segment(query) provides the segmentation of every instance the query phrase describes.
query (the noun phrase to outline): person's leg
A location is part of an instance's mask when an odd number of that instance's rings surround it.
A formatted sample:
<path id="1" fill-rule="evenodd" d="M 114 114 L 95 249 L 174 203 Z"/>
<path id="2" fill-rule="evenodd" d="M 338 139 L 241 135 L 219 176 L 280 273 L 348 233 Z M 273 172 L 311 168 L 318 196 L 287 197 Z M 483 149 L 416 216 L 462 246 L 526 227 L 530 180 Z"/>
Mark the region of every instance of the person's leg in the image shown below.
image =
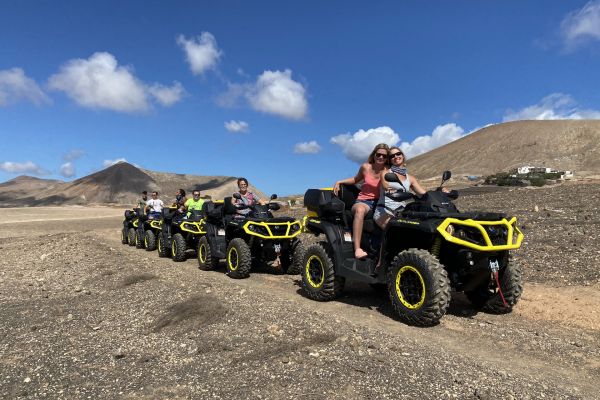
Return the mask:
<path id="1" fill-rule="evenodd" d="M 376 221 L 376 222 L 382 230 L 382 235 L 385 235 L 386 229 L 391 217 L 390 215 L 384 212 L 379 217 Z M 383 254 L 383 245 L 385 241 L 383 239 L 381 242 L 379 258 L 376 267 L 375 272 L 377 272 L 380 266 L 381 266 Z"/>
<path id="2" fill-rule="evenodd" d="M 353 205 L 352 210 L 354 216 L 353 223 L 353 238 L 355 254 L 355 258 L 365 258 L 368 254 L 361 248 L 362 228 L 363 230 L 364 219 L 366 215 L 370 210 L 370 208 L 367 204 L 363 203 L 357 203 Z"/>

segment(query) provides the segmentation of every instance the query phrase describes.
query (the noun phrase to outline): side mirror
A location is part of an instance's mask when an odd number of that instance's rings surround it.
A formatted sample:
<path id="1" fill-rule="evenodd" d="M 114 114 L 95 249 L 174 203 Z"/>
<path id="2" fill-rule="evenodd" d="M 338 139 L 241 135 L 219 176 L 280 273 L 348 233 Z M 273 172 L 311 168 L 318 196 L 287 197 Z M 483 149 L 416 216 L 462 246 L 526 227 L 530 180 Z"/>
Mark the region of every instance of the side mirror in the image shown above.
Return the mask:
<path id="1" fill-rule="evenodd" d="M 277 199 L 279 197 L 275 194 L 272 194 L 270 197 L 271 200 Z"/>
<path id="2" fill-rule="evenodd" d="M 442 183 L 441 181 L 439 188 L 438 186 L 438 190 L 441 190 L 442 185 L 448 180 L 451 178 L 451 171 L 447 170 L 443 172 L 442 179 Z"/>
<path id="3" fill-rule="evenodd" d="M 241 195 L 239 193 L 235 193 L 231 196 L 237 199 L 241 199 Z"/>
<path id="4" fill-rule="evenodd" d="M 400 182 L 396 174 L 391 172 L 386 174 L 385 175 L 384 177 L 386 181 L 391 182 Z"/>

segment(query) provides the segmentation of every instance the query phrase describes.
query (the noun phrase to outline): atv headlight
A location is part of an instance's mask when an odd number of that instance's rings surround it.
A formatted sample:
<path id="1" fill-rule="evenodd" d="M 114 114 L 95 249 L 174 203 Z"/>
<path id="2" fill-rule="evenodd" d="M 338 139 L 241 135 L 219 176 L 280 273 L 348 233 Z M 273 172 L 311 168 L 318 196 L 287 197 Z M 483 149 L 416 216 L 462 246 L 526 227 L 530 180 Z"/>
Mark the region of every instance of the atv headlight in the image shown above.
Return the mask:
<path id="1" fill-rule="evenodd" d="M 257 234 L 265 236 L 270 236 L 268 231 L 266 227 L 260 225 L 250 224 L 248 226 L 248 230 Z"/>
<path id="2" fill-rule="evenodd" d="M 455 229 L 453 225 L 451 224 L 449 224 L 446 228 L 446 232 L 452 236 L 454 235 Z"/>

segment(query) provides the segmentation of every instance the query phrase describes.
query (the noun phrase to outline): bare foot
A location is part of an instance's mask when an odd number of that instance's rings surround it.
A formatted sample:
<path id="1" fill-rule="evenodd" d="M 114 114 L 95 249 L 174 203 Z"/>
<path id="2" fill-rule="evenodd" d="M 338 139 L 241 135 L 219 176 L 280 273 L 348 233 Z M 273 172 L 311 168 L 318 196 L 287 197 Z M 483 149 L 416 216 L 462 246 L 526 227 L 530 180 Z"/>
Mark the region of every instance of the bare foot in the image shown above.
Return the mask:
<path id="1" fill-rule="evenodd" d="M 365 251 L 360 248 L 359 248 L 355 250 L 355 258 L 360 259 L 362 259 L 368 256 L 368 255 Z"/>

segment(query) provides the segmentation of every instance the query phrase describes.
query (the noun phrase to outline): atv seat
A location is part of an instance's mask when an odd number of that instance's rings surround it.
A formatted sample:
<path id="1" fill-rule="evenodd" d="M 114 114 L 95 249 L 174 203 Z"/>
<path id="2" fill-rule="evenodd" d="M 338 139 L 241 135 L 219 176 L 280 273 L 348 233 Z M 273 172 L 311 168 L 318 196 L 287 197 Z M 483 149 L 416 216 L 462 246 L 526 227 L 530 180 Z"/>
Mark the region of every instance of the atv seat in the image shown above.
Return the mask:
<path id="1" fill-rule="evenodd" d="M 192 210 L 190 211 L 190 215 L 187 219 L 188 221 L 197 222 L 203 219 L 205 215 L 205 213 L 201 210 Z"/>
<path id="2" fill-rule="evenodd" d="M 354 205 L 361 189 L 355 185 L 341 185 L 337 196 L 342 200 L 345 206 L 343 214 L 343 218 L 347 227 L 352 229 L 353 219 L 352 206 Z M 370 233 L 374 231 L 376 227 L 373 218 L 374 208 L 372 208 L 365 216 L 363 227 L 363 231 Z"/>
<path id="3" fill-rule="evenodd" d="M 237 214 L 237 210 L 233 204 L 232 203 L 232 197 L 226 197 L 224 198 L 223 209 L 223 216 L 225 224 L 226 224 L 234 219 Z"/>
<path id="4" fill-rule="evenodd" d="M 172 221 L 174 216 L 177 209 L 175 208 L 168 208 L 166 207 L 162 209 L 162 211 L 163 217 L 165 221 L 170 222 Z"/>

